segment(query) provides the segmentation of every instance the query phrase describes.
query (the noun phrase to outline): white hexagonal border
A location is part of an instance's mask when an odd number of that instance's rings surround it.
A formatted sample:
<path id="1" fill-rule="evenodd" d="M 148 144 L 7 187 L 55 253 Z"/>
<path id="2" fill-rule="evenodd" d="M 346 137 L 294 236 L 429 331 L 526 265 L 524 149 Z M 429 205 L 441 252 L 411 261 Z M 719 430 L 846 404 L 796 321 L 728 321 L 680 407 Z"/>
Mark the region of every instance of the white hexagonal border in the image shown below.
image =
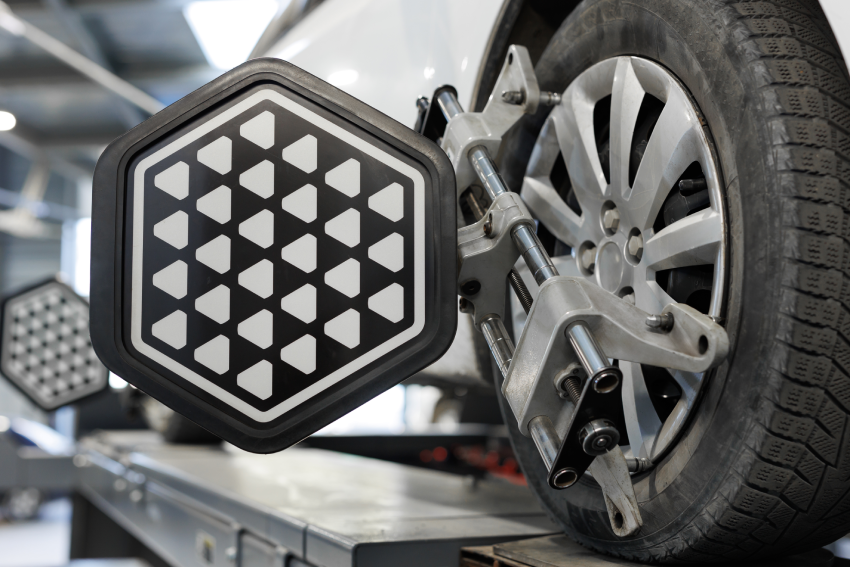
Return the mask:
<path id="1" fill-rule="evenodd" d="M 424 177 L 415 169 L 272 89 L 264 89 L 233 106 L 140 162 L 134 174 L 133 257 L 132 276 L 131 343 L 139 352 L 161 364 L 178 375 L 256 421 L 264 423 L 275 419 L 418 335 L 425 326 L 425 208 Z M 142 312 L 142 281 L 144 198 L 145 192 L 144 175 L 149 168 L 218 127 L 265 100 L 271 101 L 408 177 L 413 181 L 414 239 L 414 323 L 408 329 L 269 410 L 260 411 L 144 342 L 142 338 L 141 316 Z"/>

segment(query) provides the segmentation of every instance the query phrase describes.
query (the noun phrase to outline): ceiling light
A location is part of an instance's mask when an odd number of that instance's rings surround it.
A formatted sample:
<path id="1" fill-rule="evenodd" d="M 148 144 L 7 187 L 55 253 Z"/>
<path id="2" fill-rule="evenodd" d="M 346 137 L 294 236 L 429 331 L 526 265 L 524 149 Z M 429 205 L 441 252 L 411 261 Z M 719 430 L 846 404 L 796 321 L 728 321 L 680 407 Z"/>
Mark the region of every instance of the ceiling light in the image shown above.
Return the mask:
<path id="1" fill-rule="evenodd" d="M 359 75 L 357 71 L 352 69 L 345 70 L 337 71 L 328 76 L 328 82 L 337 87 L 349 85 L 357 81 Z"/>
<path id="2" fill-rule="evenodd" d="M 277 0 L 211 0 L 193 2 L 187 5 L 184 11 L 184 15 L 207 59 L 211 65 L 221 69 L 229 69 L 238 65 L 246 60 L 278 10 L 279 5 Z"/>
<path id="3" fill-rule="evenodd" d="M 0 111 L 0 131 L 6 131 L 10 130 L 14 128 L 16 124 L 16 119 L 14 115 L 8 112 L 4 111 Z"/>

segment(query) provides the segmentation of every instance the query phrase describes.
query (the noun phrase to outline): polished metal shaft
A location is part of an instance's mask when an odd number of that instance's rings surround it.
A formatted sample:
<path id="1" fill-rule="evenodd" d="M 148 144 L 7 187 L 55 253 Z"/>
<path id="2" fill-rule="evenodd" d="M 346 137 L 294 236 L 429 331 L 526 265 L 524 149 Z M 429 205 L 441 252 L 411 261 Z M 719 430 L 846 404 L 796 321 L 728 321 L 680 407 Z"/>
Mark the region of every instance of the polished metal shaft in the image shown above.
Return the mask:
<path id="1" fill-rule="evenodd" d="M 528 425 L 531 436 L 546 466 L 547 471 L 551 471 L 559 450 L 561 443 L 559 436 L 550 418 L 544 415 L 540 415 L 530 420 Z"/>
<path id="2" fill-rule="evenodd" d="M 515 348 L 513 343 L 500 317 L 493 315 L 484 320 L 480 325 L 481 330 L 503 377 L 506 377 L 514 354 Z"/>

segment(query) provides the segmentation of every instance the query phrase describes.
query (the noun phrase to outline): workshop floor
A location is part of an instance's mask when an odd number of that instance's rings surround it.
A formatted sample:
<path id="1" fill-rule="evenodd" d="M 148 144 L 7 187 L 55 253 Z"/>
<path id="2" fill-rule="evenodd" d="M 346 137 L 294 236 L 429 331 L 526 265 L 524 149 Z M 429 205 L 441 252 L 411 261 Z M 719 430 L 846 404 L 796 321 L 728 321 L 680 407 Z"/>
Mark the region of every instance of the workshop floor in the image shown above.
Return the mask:
<path id="1" fill-rule="evenodd" d="M 0 523 L 0 567 L 56 567 L 68 565 L 69 559 L 71 507 L 70 499 L 58 499 L 45 504 L 42 508 L 38 519 L 30 522 L 12 523 Z"/>

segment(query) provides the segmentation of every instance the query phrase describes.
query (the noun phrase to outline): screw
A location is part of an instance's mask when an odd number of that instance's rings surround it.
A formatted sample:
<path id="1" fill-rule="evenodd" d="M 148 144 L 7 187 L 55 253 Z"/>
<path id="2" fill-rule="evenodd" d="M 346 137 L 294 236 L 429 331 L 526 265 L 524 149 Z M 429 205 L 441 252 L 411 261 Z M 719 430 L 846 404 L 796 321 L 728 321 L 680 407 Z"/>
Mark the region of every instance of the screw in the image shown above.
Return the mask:
<path id="1" fill-rule="evenodd" d="M 604 212 L 603 217 L 603 225 L 606 230 L 611 233 L 616 232 L 619 226 L 620 218 L 619 213 L 617 209 L 609 209 Z"/>
<path id="2" fill-rule="evenodd" d="M 674 321 L 673 317 L 671 313 L 666 313 L 659 315 L 652 315 L 646 318 L 646 325 L 649 327 L 665 331 L 669 331 L 673 327 Z"/>
<path id="3" fill-rule="evenodd" d="M 521 91 L 502 91 L 502 98 L 506 103 L 516 105 L 520 105 L 524 103 L 525 99 L 525 93 Z"/>
<path id="4" fill-rule="evenodd" d="M 470 296 L 474 296 L 479 292 L 481 288 L 481 284 L 476 280 L 470 280 L 461 285 L 461 292 L 465 295 Z"/>
<path id="5" fill-rule="evenodd" d="M 555 106 L 561 104 L 561 95 L 558 93 L 545 91 L 541 91 L 540 94 L 539 104 L 546 106 Z"/>
<path id="6" fill-rule="evenodd" d="M 463 297 L 459 297 L 459 311 L 462 313 L 473 313 L 473 305 L 470 301 Z"/>
<path id="7" fill-rule="evenodd" d="M 583 268 L 589 272 L 593 272 L 595 268 L 595 260 L 596 248 L 592 247 L 584 250 L 581 254 L 580 261 Z"/>
<path id="8" fill-rule="evenodd" d="M 639 260 L 642 258 L 644 243 L 643 236 L 640 234 L 634 234 L 629 238 L 628 245 L 628 250 L 631 255 Z"/>
<path id="9" fill-rule="evenodd" d="M 493 237 L 493 220 L 492 213 L 489 213 L 483 225 L 484 234 L 488 237 Z"/>

